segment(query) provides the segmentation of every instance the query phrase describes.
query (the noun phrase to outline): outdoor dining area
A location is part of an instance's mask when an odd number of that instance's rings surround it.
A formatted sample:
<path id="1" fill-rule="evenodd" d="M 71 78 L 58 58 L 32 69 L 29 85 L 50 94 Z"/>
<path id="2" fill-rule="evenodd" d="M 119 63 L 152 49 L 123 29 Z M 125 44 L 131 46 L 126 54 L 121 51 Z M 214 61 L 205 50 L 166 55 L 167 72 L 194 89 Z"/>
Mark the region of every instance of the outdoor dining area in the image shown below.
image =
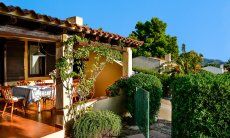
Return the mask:
<path id="1" fill-rule="evenodd" d="M 8 107 L 9 109 L 10 107 L 10 116 L 11 120 L 13 119 L 13 115 L 14 109 L 20 108 L 25 111 L 24 112 L 25 116 L 28 109 L 29 111 L 32 104 L 35 108 L 38 114 L 42 112 L 44 110 L 50 110 L 52 114 L 52 110 L 55 106 L 55 95 L 56 97 L 55 84 L 53 83 L 48 83 L 42 80 L 33 81 L 29 81 L 21 80 L 23 81 L 18 81 L 16 86 L 0 86 L 0 95 L 2 103 L 4 103 L 4 108 L 2 112 L 2 117 L 4 117 Z M 46 108 L 47 103 L 49 103 L 49 108 Z"/>

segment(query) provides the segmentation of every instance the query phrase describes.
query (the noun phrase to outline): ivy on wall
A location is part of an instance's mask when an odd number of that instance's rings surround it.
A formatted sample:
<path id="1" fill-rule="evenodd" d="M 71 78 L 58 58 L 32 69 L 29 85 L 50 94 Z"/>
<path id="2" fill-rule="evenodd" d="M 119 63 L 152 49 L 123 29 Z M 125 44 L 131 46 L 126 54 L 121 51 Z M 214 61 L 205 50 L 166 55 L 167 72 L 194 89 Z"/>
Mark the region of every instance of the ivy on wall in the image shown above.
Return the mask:
<path id="1" fill-rule="evenodd" d="M 94 83 L 98 75 L 103 69 L 105 67 L 106 63 L 110 63 L 114 61 L 115 60 L 121 60 L 122 58 L 121 52 L 117 50 L 112 49 L 110 44 L 106 44 L 97 42 L 93 42 L 87 39 L 74 35 L 69 38 L 63 43 L 64 47 L 64 56 L 59 59 L 58 60 L 56 66 L 58 70 L 59 77 L 60 77 L 69 99 L 69 104 L 66 108 L 68 109 L 68 117 L 67 121 L 72 118 L 76 118 L 82 115 L 86 109 L 82 107 L 80 112 L 76 111 L 76 107 L 83 105 L 89 96 L 94 94 Z M 78 71 L 78 72 L 73 71 L 73 68 L 74 64 L 80 64 L 80 62 L 83 62 L 83 66 L 92 53 L 96 55 L 94 57 L 92 67 L 89 71 L 90 72 L 89 76 L 84 70 L 84 67 L 81 66 L 77 67 Z M 72 98 L 73 100 L 73 91 L 74 87 L 72 81 L 73 76 L 74 77 L 78 77 L 80 79 L 78 87 L 77 93 L 79 100 L 80 101 L 73 104 Z"/>

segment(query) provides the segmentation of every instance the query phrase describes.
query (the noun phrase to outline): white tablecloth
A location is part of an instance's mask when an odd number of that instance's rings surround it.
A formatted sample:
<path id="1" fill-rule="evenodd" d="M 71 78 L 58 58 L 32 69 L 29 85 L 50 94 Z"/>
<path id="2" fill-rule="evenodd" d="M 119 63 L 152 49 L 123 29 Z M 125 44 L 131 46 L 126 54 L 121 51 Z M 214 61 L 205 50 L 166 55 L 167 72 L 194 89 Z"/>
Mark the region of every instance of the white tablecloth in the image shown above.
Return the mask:
<path id="1" fill-rule="evenodd" d="M 51 87 L 47 86 L 17 86 L 12 89 L 13 96 L 20 97 L 24 97 L 26 99 L 27 103 L 35 102 L 39 101 L 42 97 L 46 97 L 51 98 L 54 93 Z"/>

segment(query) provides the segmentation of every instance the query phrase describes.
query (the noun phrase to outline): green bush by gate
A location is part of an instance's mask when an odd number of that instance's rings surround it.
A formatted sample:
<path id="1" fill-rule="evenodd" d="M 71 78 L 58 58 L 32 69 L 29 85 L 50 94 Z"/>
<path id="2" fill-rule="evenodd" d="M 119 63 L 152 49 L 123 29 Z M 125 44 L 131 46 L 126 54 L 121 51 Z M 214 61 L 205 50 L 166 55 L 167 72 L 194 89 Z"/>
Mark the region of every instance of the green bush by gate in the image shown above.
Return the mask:
<path id="1" fill-rule="evenodd" d="M 179 77 L 175 79 L 171 86 L 172 94 L 172 138 L 183 137 L 207 137 L 226 138 L 230 138 L 230 126 L 229 128 L 230 120 L 230 74 L 215 75 L 208 73 L 202 73 L 198 74 L 192 74 L 184 76 Z"/>
<path id="2" fill-rule="evenodd" d="M 141 131 L 145 136 L 145 137 L 149 138 L 149 92 L 141 88 L 136 88 L 135 99 L 135 119 L 136 123 Z"/>

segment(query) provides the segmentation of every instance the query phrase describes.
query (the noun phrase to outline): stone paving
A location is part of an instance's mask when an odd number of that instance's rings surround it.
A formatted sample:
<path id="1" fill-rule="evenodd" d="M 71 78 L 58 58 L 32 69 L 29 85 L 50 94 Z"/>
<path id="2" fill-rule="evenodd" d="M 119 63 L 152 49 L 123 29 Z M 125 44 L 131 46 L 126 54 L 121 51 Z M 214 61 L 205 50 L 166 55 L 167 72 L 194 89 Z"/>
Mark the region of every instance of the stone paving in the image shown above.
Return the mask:
<path id="1" fill-rule="evenodd" d="M 171 136 L 166 134 L 164 134 L 154 130 L 151 130 L 150 133 L 150 138 L 171 138 Z M 135 134 L 137 135 L 127 136 L 127 138 L 145 138 L 143 134 Z"/>
<path id="2" fill-rule="evenodd" d="M 158 121 L 154 125 L 150 126 L 150 137 L 153 138 L 170 138 L 171 136 L 171 104 L 170 100 L 162 99 L 161 102 L 161 107 L 158 116 Z M 144 138 L 144 135 L 140 133 L 137 126 L 129 126 L 129 131 L 132 131 L 130 132 L 134 134 L 133 135 L 125 136 L 128 138 Z"/>

